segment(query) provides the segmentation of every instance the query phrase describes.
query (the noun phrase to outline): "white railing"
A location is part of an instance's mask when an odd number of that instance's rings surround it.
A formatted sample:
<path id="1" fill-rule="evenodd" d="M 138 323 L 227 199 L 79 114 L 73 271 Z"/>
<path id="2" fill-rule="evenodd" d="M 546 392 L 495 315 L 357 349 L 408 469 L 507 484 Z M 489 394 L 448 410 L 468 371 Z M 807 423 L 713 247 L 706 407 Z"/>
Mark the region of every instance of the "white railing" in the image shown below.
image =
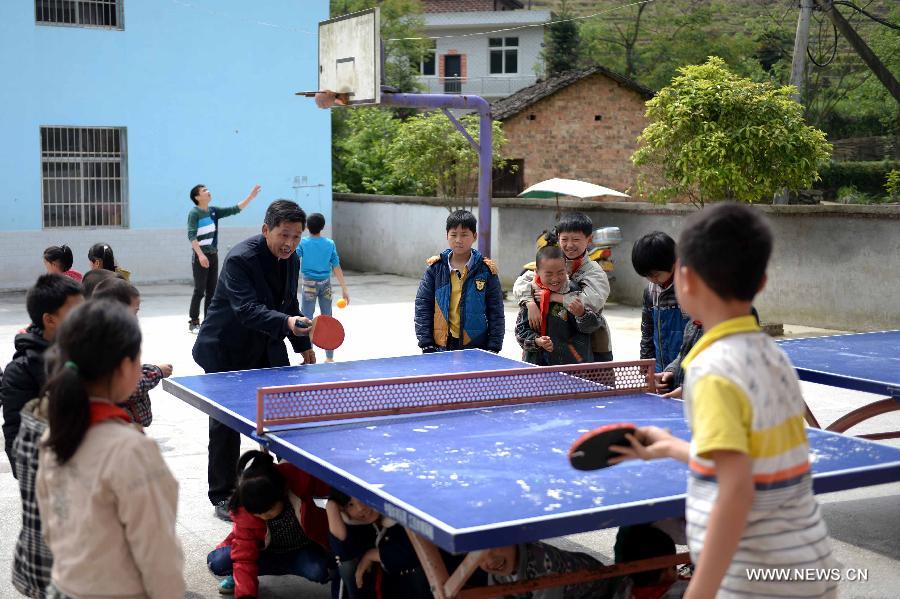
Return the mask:
<path id="1" fill-rule="evenodd" d="M 488 97 L 504 97 L 535 83 L 536 79 L 534 75 L 518 75 L 514 76 L 459 77 L 418 76 L 418 80 L 426 86 L 426 93 L 470 94 Z"/>

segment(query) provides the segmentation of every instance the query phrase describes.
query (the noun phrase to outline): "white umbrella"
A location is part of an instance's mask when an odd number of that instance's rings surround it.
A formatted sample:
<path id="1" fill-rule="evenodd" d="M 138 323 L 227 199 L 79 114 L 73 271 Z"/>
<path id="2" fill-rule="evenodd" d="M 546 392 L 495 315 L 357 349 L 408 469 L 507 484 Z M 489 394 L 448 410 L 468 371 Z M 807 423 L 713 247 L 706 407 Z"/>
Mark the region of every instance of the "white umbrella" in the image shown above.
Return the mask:
<path id="1" fill-rule="evenodd" d="M 557 204 L 557 213 L 559 213 L 559 206 L 558 202 L 559 196 L 571 196 L 581 198 L 604 196 L 630 197 L 626 194 L 609 188 L 584 181 L 558 178 L 553 178 L 538 183 L 531 186 L 518 195 L 519 197 L 536 198 L 548 198 L 555 197 Z"/>

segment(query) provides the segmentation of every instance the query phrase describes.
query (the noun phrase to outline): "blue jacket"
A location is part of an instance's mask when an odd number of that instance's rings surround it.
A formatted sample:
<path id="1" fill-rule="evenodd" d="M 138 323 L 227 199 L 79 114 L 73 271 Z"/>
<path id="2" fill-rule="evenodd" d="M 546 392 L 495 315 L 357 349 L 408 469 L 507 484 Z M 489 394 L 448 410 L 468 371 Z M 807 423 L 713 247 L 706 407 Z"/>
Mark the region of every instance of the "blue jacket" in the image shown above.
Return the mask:
<path id="1" fill-rule="evenodd" d="M 289 362 L 284 340 L 286 336 L 297 353 L 311 349 L 309 337 L 289 334 L 286 321 L 289 316 L 301 315 L 297 298 L 299 259 L 294 252 L 281 270 L 276 259 L 271 253 L 262 235 L 256 235 L 234 246 L 225 259 L 215 292 L 193 348 L 193 358 L 208 373 L 250 369 L 265 366 L 288 366 Z M 280 273 L 286 277 L 283 281 L 284 293 L 280 298 L 273 297 L 270 284 Z"/>
<path id="2" fill-rule="evenodd" d="M 502 288 L 493 262 L 483 257 L 478 251 L 473 249 L 468 265 L 468 273 L 463 283 L 459 309 L 460 317 L 461 347 L 466 348 L 478 348 L 498 352 L 502 347 L 505 325 Z M 429 259 L 417 293 L 415 304 L 415 329 L 419 347 L 423 349 L 446 348 L 448 342 L 451 287 L 449 258 L 453 250 L 447 249 L 438 256 Z"/>
<path id="3" fill-rule="evenodd" d="M 674 283 L 664 290 L 652 283 L 644 290 L 641 329 L 642 336 L 640 355 L 641 359 L 656 358 L 656 372 L 661 372 L 677 357 L 682 344 L 685 326 L 690 319 L 681 310 L 676 297 Z"/>

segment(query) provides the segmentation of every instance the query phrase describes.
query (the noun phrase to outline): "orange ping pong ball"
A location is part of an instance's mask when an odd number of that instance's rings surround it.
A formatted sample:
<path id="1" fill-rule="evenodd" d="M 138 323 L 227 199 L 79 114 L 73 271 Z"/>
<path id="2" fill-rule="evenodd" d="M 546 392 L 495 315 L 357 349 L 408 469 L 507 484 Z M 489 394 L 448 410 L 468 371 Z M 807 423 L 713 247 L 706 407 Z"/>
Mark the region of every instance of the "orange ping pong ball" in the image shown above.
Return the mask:
<path id="1" fill-rule="evenodd" d="M 341 298 L 337 300 L 336 304 L 338 308 L 344 308 L 346 307 L 348 303 L 346 299 L 342 298 Z"/>

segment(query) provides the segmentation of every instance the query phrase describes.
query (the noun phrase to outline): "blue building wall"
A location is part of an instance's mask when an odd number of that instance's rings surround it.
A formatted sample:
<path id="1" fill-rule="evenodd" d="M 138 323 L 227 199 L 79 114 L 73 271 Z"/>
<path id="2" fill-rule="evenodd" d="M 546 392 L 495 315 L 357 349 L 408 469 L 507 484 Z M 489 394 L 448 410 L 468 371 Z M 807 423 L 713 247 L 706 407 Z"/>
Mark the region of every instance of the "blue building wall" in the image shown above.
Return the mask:
<path id="1" fill-rule="evenodd" d="M 0 232 L 39 232 L 40 238 L 63 244 L 68 236 L 80 237 L 84 233 L 73 229 L 41 229 L 41 172 L 39 128 L 43 125 L 127 127 L 129 230 L 184 229 L 189 203 L 188 190 L 197 182 L 208 184 L 215 204 L 232 204 L 242 200 L 257 182 L 263 191 L 243 214 L 223 221 L 223 227 L 259 227 L 267 204 L 278 197 L 297 198 L 307 212 L 322 211 L 330 219 L 331 194 L 330 111 L 316 109 L 312 100 L 295 96 L 294 91 L 315 89 L 317 80 L 317 22 L 328 18 L 328 0 L 268 0 L 259 3 L 242 0 L 124 0 L 124 30 L 36 25 L 34 2 L 28 0 L 0 1 L 0 125 Z M 294 189 L 295 179 L 306 178 L 307 189 Z"/>

